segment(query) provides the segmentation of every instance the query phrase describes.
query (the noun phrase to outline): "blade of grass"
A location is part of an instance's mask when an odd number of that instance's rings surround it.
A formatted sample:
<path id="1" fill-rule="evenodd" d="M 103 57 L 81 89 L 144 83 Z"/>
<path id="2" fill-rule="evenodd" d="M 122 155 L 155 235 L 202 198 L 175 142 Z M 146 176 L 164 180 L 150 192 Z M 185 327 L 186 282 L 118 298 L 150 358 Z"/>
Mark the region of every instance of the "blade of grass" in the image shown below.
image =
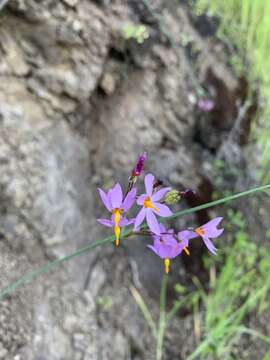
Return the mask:
<path id="1" fill-rule="evenodd" d="M 255 330 L 248 328 L 244 326 L 241 326 L 238 330 L 239 333 L 243 333 L 251 335 L 251 336 L 256 337 L 264 342 L 265 342 L 270 345 L 270 337 L 268 336 L 266 336 Z"/>
<path id="2" fill-rule="evenodd" d="M 166 319 L 166 323 L 167 323 L 172 320 L 174 316 L 175 316 L 182 306 L 186 304 L 190 299 L 191 297 L 192 299 L 193 294 L 190 294 L 180 300 L 175 301 L 175 302 L 172 308 L 167 314 Z"/>
<path id="3" fill-rule="evenodd" d="M 139 307 L 140 308 L 143 315 L 152 332 L 153 337 L 156 338 L 157 334 L 157 329 L 156 325 L 148 308 L 141 295 L 137 289 L 133 286 L 131 284 L 130 289 L 131 293 Z"/>

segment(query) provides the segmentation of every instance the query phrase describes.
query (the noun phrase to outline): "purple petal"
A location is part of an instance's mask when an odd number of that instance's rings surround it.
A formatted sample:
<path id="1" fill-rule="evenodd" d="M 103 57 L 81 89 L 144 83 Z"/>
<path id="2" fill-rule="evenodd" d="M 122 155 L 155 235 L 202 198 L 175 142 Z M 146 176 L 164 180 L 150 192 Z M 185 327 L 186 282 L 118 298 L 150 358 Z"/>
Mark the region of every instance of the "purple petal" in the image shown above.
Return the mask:
<path id="1" fill-rule="evenodd" d="M 146 212 L 146 220 L 149 227 L 151 231 L 157 235 L 160 235 L 160 231 L 158 222 L 152 210 L 153 209 L 147 209 Z"/>
<path id="2" fill-rule="evenodd" d="M 135 221 L 134 226 L 134 230 L 138 230 L 139 227 L 144 220 L 146 215 L 146 209 L 144 208 L 142 208 L 137 215 Z"/>
<path id="3" fill-rule="evenodd" d="M 158 257 L 159 255 L 162 259 L 167 258 L 172 259 L 179 255 L 181 253 L 182 249 L 180 245 L 176 241 L 176 244 L 167 244 L 161 243 L 157 246 L 155 246 L 157 253 L 158 251 Z"/>
<path id="4" fill-rule="evenodd" d="M 158 201 L 163 198 L 166 193 L 172 189 L 169 187 L 165 187 L 167 188 L 163 188 L 154 193 L 151 197 L 152 201 Z"/>
<path id="5" fill-rule="evenodd" d="M 139 196 L 137 200 L 137 204 L 140 205 L 144 205 L 144 203 L 145 199 L 149 196 L 145 194 L 143 194 Z"/>
<path id="6" fill-rule="evenodd" d="M 203 111 L 210 111 L 214 108 L 215 104 L 213 100 L 209 99 L 200 99 L 198 102 L 198 107 Z"/>
<path id="7" fill-rule="evenodd" d="M 151 249 L 155 254 L 159 256 L 157 249 L 153 246 L 151 245 L 147 245 L 147 247 Z"/>
<path id="8" fill-rule="evenodd" d="M 122 227 L 127 226 L 134 223 L 135 222 L 135 218 L 128 220 L 128 219 L 124 217 L 125 218 L 122 218 L 119 222 L 119 226 Z"/>
<path id="9" fill-rule="evenodd" d="M 103 203 L 109 212 L 112 209 L 109 197 L 107 195 L 102 189 L 98 188 L 98 191 L 101 199 Z"/>
<path id="10" fill-rule="evenodd" d="M 189 240 L 195 238 L 199 236 L 198 234 L 193 231 L 188 230 L 184 230 L 180 232 L 179 231 L 177 235 L 178 239 L 182 242 L 185 242 L 187 245 L 188 247 Z"/>
<path id="11" fill-rule="evenodd" d="M 168 232 L 164 225 L 163 224 L 159 224 L 160 233 L 164 233 Z"/>
<path id="12" fill-rule="evenodd" d="M 181 241 L 180 245 L 183 251 L 184 248 L 189 246 L 189 240 L 191 239 L 187 238 L 185 238 Z"/>
<path id="13" fill-rule="evenodd" d="M 122 190 L 120 184 L 118 183 L 116 183 L 110 194 L 110 198 L 112 207 L 114 209 L 116 208 L 120 208 L 122 204 L 123 196 Z"/>
<path id="14" fill-rule="evenodd" d="M 165 246 L 168 247 L 167 253 L 168 255 L 167 257 L 170 259 L 172 259 L 176 257 L 181 253 L 183 249 L 179 243 L 176 243 L 178 244 L 171 246 L 173 245 L 167 244 L 163 245 L 165 248 Z"/>
<path id="15" fill-rule="evenodd" d="M 205 224 L 200 227 L 201 228 L 205 231 L 205 235 L 209 238 L 215 238 L 219 236 L 223 233 L 224 229 L 217 229 L 217 227 L 219 224 L 223 219 L 222 217 L 218 217 L 211 220 Z"/>
<path id="16" fill-rule="evenodd" d="M 126 196 L 124 200 L 122 205 L 122 209 L 126 212 L 131 208 L 134 203 L 136 199 L 136 196 L 137 188 L 133 188 Z"/>
<path id="17" fill-rule="evenodd" d="M 106 219 L 97 219 L 98 222 L 103 225 L 108 227 L 112 227 L 114 225 L 113 221 Z"/>
<path id="18" fill-rule="evenodd" d="M 146 175 L 144 179 L 145 186 L 147 195 L 150 196 L 152 195 L 154 179 L 154 176 L 150 173 Z"/>
<path id="19" fill-rule="evenodd" d="M 218 254 L 217 253 L 217 249 L 210 240 L 206 237 L 202 237 L 203 240 L 206 246 L 210 252 L 214 255 Z"/>
<path id="20" fill-rule="evenodd" d="M 158 209 L 159 210 L 155 213 L 158 215 L 162 217 L 167 217 L 173 214 L 172 212 L 166 205 L 158 203 L 153 202 L 154 207 Z"/>
<path id="21" fill-rule="evenodd" d="M 164 234 L 166 235 L 162 235 L 162 239 L 164 243 L 172 245 L 177 245 L 178 243 L 174 236 L 171 234 Z"/>

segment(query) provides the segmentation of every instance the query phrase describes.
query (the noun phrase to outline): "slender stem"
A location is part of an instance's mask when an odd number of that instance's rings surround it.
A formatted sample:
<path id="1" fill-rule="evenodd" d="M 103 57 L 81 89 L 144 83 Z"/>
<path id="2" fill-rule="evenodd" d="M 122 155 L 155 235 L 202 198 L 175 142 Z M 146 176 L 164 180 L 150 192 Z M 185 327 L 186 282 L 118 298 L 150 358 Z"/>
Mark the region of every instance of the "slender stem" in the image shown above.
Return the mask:
<path id="1" fill-rule="evenodd" d="M 192 296 L 192 294 L 190 294 L 180 300 L 175 301 L 175 302 L 171 310 L 167 313 L 166 318 L 166 323 L 170 322 L 181 308 L 184 305 L 189 301 Z"/>
<path id="2" fill-rule="evenodd" d="M 65 262 L 90 251 L 99 246 L 111 243 L 114 241 L 114 236 L 110 236 L 102 240 L 90 243 L 63 257 L 57 259 L 46 264 L 38 269 L 31 272 L 25 274 L 12 283 L 7 286 L 0 291 L 0 301 L 6 296 L 12 293 L 19 287 L 28 283 L 32 281 L 40 275 L 48 272 L 52 269 L 56 267 Z M 181 211 L 180 211 L 169 217 L 163 218 L 160 219 L 160 223 L 171 220 L 178 217 L 193 213 L 200 210 L 214 206 L 223 204 L 235 199 L 256 193 L 262 191 L 266 190 L 270 188 L 270 184 L 258 187 L 236 194 L 205 204 Z M 122 239 L 126 238 L 134 234 L 132 230 L 127 230 L 122 232 Z M 147 225 L 145 224 L 141 226 L 141 229 L 146 229 Z"/>
<path id="3" fill-rule="evenodd" d="M 166 326 L 166 298 L 168 279 L 168 274 L 164 274 L 163 277 L 161 286 L 160 297 L 160 312 L 159 325 L 157 334 L 156 353 L 156 360 L 162 360 L 163 346 L 165 332 Z"/>
<path id="4" fill-rule="evenodd" d="M 136 302 L 140 308 L 145 319 L 151 329 L 153 337 L 156 338 L 157 334 L 157 330 L 156 325 L 150 312 L 149 309 L 140 293 L 139 292 L 135 287 L 131 285 L 130 288 L 131 293 L 133 296 Z"/>
<path id="5" fill-rule="evenodd" d="M 0 292 L 0 301 L 6 296 L 10 294 L 14 291 L 19 287 L 26 284 L 32 282 L 36 278 L 42 274 L 44 274 L 48 272 L 52 269 L 69 260 L 73 258 L 81 255 L 90 251 L 99 246 L 104 245 L 110 243 L 114 241 L 114 236 L 110 236 L 102 240 L 96 241 L 84 246 L 80 248 L 76 251 L 68 255 L 49 262 L 43 266 L 31 272 L 25 274 L 18 279 L 14 282 L 4 288 Z"/>

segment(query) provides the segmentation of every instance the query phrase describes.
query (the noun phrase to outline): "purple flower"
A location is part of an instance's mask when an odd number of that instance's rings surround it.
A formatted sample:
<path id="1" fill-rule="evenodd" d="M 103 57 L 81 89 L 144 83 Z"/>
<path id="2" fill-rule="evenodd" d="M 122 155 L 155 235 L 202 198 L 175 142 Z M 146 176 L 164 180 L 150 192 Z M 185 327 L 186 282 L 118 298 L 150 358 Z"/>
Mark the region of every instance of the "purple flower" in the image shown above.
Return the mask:
<path id="1" fill-rule="evenodd" d="M 152 251 L 162 259 L 164 260 L 164 268 L 166 273 L 170 272 L 169 271 L 170 263 L 170 259 L 172 259 L 178 256 L 182 251 L 184 247 L 184 244 L 177 241 L 174 235 L 174 230 L 172 229 L 166 230 L 166 228 L 161 224 L 159 224 L 160 235 L 153 235 L 154 244 L 152 245 L 147 245 Z"/>
<path id="2" fill-rule="evenodd" d="M 101 199 L 107 210 L 111 212 L 112 214 L 111 220 L 105 219 L 98 219 L 98 222 L 104 225 L 109 227 L 113 226 L 116 238 L 115 243 L 117 247 L 120 243 L 119 239 L 120 237 L 121 227 L 126 226 L 135 221 L 133 220 L 128 220 L 122 215 L 125 213 L 131 208 L 135 201 L 136 197 L 136 193 L 137 189 L 135 188 L 128 192 L 124 199 L 122 189 L 118 182 L 113 188 L 109 189 L 107 195 L 102 189 L 98 189 Z"/>
<path id="3" fill-rule="evenodd" d="M 142 172 L 144 167 L 144 163 L 147 158 L 147 154 L 146 152 L 142 152 L 144 153 L 140 154 L 137 160 L 137 162 L 134 169 L 133 169 L 132 173 L 132 177 L 136 177 L 140 176 L 141 172 Z"/>
<path id="4" fill-rule="evenodd" d="M 160 230 L 158 222 L 155 215 L 156 214 L 162 217 L 166 217 L 172 215 L 171 211 L 166 205 L 158 203 L 163 197 L 171 188 L 167 187 L 159 190 L 153 193 L 154 176 L 151 174 L 147 174 L 144 180 L 146 191 L 146 193 L 139 196 L 137 200 L 137 204 L 143 206 L 136 217 L 134 226 L 134 230 L 138 230 L 139 227 L 146 217 L 147 223 L 151 231 L 156 234 L 160 236 Z"/>
<path id="5" fill-rule="evenodd" d="M 209 99 L 200 99 L 198 102 L 198 108 L 203 111 L 208 112 L 212 110 L 213 110 L 213 109 L 215 105 L 213 100 Z"/>
<path id="6" fill-rule="evenodd" d="M 208 249 L 212 254 L 216 255 L 217 251 L 216 247 L 213 244 L 210 239 L 211 238 L 216 238 L 220 236 L 223 232 L 224 230 L 223 228 L 219 229 L 217 227 L 219 224 L 223 219 L 222 217 L 216 217 L 210 221 L 194 230 L 185 230 L 178 233 L 178 237 L 186 247 L 189 245 L 189 240 L 196 237 L 200 236 L 203 240 L 205 244 Z"/>

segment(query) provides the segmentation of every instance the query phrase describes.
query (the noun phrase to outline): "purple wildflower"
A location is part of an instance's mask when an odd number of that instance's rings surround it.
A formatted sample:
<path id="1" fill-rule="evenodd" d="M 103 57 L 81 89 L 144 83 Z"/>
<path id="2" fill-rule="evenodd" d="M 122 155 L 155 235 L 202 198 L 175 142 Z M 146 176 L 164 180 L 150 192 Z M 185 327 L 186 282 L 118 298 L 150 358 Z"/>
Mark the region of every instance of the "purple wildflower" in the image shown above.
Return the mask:
<path id="1" fill-rule="evenodd" d="M 147 245 L 152 251 L 162 259 L 164 260 L 164 265 L 165 273 L 168 273 L 169 271 L 170 264 L 170 260 L 178 256 L 182 251 L 184 247 L 184 244 L 177 241 L 174 236 L 174 230 L 172 229 L 165 230 L 167 229 L 161 224 L 159 224 L 160 235 L 159 236 L 155 235 L 153 235 L 154 244 L 152 245 Z"/>
<path id="2" fill-rule="evenodd" d="M 134 229 L 137 230 L 146 217 L 147 223 L 151 231 L 157 235 L 160 235 L 160 230 L 158 222 L 155 215 L 156 214 L 162 217 L 166 217 L 172 215 L 171 211 L 165 204 L 158 203 L 171 188 L 167 187 L 159 190 L 153 193 L 154 176 L 151 174 L 147 174 L 144 180 L 146 191 L 146 193 L 139 196 L 137 200 L 137 204 L 143 206 L 137 215 L 135 220 Z"/>
<path id="3" fill-rule="evenodd" d="M 144 163 L 147 158 L 147 154 L 146 152 L 142 152 L 144 153 L 140 154 L 137 160 L 137 162 L 134 169 L 133 169 L 132 173 L 132 177 L 136 177 L 140 176 L 141 172 L 142 172 L 144 167 Z"/>
<path id="4" fill-rule="evenodd" d="M 199 236 L 203 239 L 204 243 L 208 249 L 213 255 L 217 255 L 217 250 L 216 248 L 211 241 L 210 238 L 216 238 L 220 236 L 223 232 L 224 230 L 223 228 L 219 229 L 217 227 L 222 220 L 224 218 L 220 217 L 216 217 L 210 221 L 194 230 L 185 230 L 178 233 L 178 237 L 187 248 L 190 239 L 195 238 Z"/>
<path id="5" fill-rule="evenodd" d="M 203 111 L 208 112 L 212 110 L 213 110 L 213 109 L 215 105 L 213 100 L 209 99 L 200 99 L 198 102 L 198 108 Z"/>
<path id="6" fill-rule="evenodd" d="M 134 222 L 134 220 L 128 220 L 122 215 L 125 213 L 131 208 L 135 201 L 136 197 L 136 193 L 137 189 L 135 188 L 128 192 L 124 199 L 122 189 L 118 182 L 114 187 L 109 190 L 107 194 L 102 190 L 98 189 L 101 199 L 107 210 L 111 212 L 112 214 L 111 220 L 105 219 L 98 219 L 98 222 L 105 226 L 114 227 L 114 231 L 116 239 L 115 243 L 117 247 L 120 243 L 120 239 L 119 241 L 121 229 L 120 228 Z"/>

